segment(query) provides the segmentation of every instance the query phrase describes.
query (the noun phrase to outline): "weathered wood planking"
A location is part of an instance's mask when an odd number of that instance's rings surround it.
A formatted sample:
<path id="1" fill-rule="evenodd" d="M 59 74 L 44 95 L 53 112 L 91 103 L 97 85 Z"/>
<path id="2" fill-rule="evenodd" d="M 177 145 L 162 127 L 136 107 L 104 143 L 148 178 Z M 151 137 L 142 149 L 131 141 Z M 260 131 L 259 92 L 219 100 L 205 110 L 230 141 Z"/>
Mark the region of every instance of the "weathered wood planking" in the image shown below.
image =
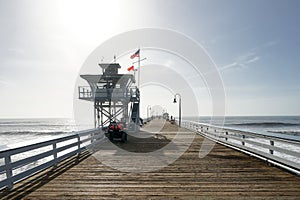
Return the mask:
<path id="1" fill-rule="evenodd" d="M 252 198 L 271 199 L 277 198 L 288 199 L 296 199 L 300 198 L 300 178 L 283 170 L 273 167 L 262 161 L 226 147 L 216 144 L 211 152 L 204 159 L 199 159 L 198 154 L 203 138 L 197 135 L 194 140 L 188 151 L 176 161 L 172 164 L 158 171 L 137 174 L 120 172 L 116 170 L 104 165 L 88 153 L 83 154 L 79 159 L 75 157 L 62 163 L 55 169 L 49 170 L 18 184 L 14 190 L 8 193 L 2 193 L 2 198 L 47 199 L 114 199 L 118 198 L 127 199 L 159 199 L 163 198 L 172 199 L 176 197 L 180 199 L 209 199 L 213 198 L 228 199 Z M 130 137 L 127 144 L 115 143 L 131 151 L 150 151 L 154 148 L 160 148 L 169 142 L 177 128 L 175 125 L 166 124 L 162 131 L 167 138 L 160 139 L 154 138 L 141 140 Z M 180 131 L 187 131 L 185 128 Z"/>

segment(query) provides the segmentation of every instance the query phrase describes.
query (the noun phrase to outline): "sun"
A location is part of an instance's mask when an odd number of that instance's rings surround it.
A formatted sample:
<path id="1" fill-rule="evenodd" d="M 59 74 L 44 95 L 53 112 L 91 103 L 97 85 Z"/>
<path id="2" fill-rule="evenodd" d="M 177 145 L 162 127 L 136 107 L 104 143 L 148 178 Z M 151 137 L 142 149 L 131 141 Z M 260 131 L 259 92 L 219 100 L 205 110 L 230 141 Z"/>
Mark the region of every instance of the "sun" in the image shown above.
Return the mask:
<path id="1" fill-rule="evenodd" d="M 85 43 L 98 41 L 99 39 L 105 37 L 110 32 L 115 30 L 115 27 L 117 27 L 120 19 L 121 11 L 120 6 L 120 2 L 117 0 L 108 1 L 90 0 L 81 1 L 77 0 L 68 0 L 62 1 L 59 5 L 59 15 L 63 24 L 64 28 L 68 33 L 70 37 L 75 39 L 80 40 Z"/>

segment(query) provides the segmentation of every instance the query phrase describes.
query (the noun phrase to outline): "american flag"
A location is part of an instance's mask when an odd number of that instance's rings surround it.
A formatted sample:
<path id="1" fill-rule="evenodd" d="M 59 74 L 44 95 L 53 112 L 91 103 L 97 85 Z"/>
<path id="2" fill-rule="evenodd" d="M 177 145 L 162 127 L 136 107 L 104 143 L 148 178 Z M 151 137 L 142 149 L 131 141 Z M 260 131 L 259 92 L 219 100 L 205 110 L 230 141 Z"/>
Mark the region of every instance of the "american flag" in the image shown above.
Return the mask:
<path id="1" fill-rule="evenodd" d="M 139 57 L 140 51 L 140 49 L 138 49 L 135 53 L 130 56 L 131 59 L 134 59 L 135 57 Z"/>

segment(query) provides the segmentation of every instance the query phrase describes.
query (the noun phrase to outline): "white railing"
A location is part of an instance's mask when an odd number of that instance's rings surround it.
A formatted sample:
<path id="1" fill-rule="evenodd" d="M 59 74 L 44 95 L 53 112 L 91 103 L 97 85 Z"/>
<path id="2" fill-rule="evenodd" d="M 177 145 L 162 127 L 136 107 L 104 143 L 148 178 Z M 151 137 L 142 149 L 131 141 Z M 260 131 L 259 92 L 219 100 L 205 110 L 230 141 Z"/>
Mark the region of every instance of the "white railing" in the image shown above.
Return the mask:
<path id="1" fill-rule="evenodd" d="M 210 125 L 192 121 L 182 121 L 182 127 L 183 127 L 196 132 L 201 135 L 224 145 L 229 146 L 236 149 L 252 155 L 278 166 L 286 169 L 300 175 L 300 138 L 297 136 L 274 134 L 262 134 L 244 131 L 237 130 L 229 128 L 222 127 Z"/>
<path id="2" fill-rule="evenodd" d="M 100 129 L 89 129 L 91 130 L 80 131 L 75 134 L 47 141 L 11 149 L 0 151 L 0 189 L 7 188 L 12 189 L 14 184 L 43 170 L 50 167 L 55 166 L 60 162 L 77 154 L 78 155 L 84 150 L 88 148 L 92 150 L 92 145 L 95 145 L 97 141 L 101 141 L 105 137 L 103 133 Z"/>

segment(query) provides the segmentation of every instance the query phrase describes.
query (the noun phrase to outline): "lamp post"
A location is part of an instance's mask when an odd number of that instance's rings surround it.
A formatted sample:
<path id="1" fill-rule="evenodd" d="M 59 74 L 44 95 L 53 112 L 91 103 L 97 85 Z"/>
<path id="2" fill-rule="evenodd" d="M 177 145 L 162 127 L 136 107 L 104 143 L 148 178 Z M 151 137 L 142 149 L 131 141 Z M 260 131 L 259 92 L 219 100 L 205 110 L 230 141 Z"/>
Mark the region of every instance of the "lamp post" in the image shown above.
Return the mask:
<path id="1" fill-rule="evenodd" d="M 179 127 L 181 127 L 181 95 L 178 93 L 177 92 L 174 96 L 174 100 L 173 103 L 177 103 L 176 96 L 180 97 L 179 98 Z"/>
<path id="2" fill-rule="evenodd" d="M 164 114 L 167 114 L 167 110 L 164 106 L 163 112 L 162 110 L 162 115 L 163 119 L 167 119 L 167 116 Z"/>
<path id="3" fill-rule="evenodd" d="M 151 112 L 151 106 L 149 104 L 147 107 L 147 123 L 149 119 L 149 109 Z"/>

